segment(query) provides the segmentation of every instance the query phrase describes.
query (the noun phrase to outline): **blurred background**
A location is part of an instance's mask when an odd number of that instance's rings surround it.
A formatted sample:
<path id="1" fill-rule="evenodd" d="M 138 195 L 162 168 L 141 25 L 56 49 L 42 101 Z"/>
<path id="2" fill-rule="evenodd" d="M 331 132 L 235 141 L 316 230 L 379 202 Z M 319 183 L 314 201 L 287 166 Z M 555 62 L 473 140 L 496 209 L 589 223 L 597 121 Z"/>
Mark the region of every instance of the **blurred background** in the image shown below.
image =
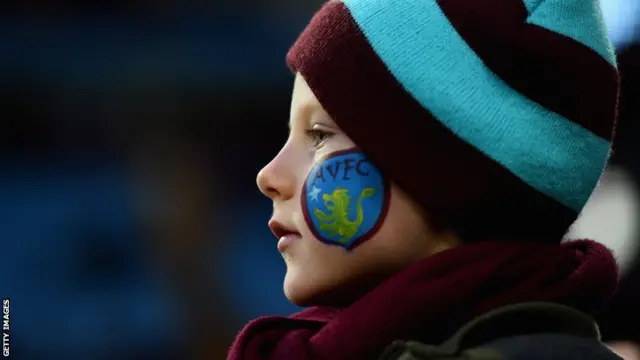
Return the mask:
<path id="1" fill-rule="evenodd" d="M 284 55 L 322 0 L 148 1 L 4 1 L 0 7 L 0 263 L 0 297 L 11 297 L 12 356 L 16 359 L 224 359 L 232 338 L 247 321 L 260 315 L 288 314 L 298 310 L 285 299 L 280 288 L 285 269 L 267 225 L 272 204 L 255 187 L 255 174 L 278 151 L 286 137 L 292 76 L 284 64 Z M 618 50 L 623 87 L 617 149 L 612 167 L 570 237 L 592 236 L 615 249 L 625 272 L 621 291 L 600 321 L 606 340 L 640 340 L 640 270 L 635 264 L 637 235 L 636 187 L 640 178 L 640 126 L 640 0 L 602 0 L 609 28 Z"/>

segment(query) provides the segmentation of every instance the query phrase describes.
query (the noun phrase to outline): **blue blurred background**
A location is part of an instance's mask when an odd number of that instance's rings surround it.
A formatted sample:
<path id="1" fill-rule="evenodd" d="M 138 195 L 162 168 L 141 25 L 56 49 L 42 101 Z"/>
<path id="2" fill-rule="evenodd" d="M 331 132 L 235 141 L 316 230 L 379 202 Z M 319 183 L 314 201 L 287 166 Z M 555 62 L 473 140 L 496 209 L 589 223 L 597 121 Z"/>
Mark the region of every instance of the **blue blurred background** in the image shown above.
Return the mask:
<path id="1" fill-rule="evenodd" d="M 287 314 L 298 310 L 283 297 L 281 284 L 285 269 L 267 224 L 272 204 L 255 187 L 255 174 L 278 150 L 286 138 L 291 77 L 284 63 L 284 54 L 322 0 L 247 0 L 228 2 L 185 0 L 88 2 L 84 1 L 5 1 L 0 7 L 0 247 L 0 297 L 11 297 L 12 356 L 17 359 L 223 359 L 234 335 L 249 319 L 268 314 Z M 637 0 L 602 0 L 608 24 L 620 55 L 624 89 L 621 104 L 621 124 L 615 167 L 634 187 L 640 173 L 637 138 L 640 134 L 640 6 Z M 630 254 L 623 286 L 611 309 L 600 319 L 606 339 L 640 340 L 640 322 L 637 309 L 640 278 L 634 264 L 635 252 L 624 246 L 618 252 Z M 623 225 L 598 221 L 600 208 L 594 206 L 594 220 L 579 230 L 587 233 Z M 636 242 L 634 232 L 610 239 L 615 244 Z M 594 201 L 605 203 L 614 198 L 605 194 Z"/>

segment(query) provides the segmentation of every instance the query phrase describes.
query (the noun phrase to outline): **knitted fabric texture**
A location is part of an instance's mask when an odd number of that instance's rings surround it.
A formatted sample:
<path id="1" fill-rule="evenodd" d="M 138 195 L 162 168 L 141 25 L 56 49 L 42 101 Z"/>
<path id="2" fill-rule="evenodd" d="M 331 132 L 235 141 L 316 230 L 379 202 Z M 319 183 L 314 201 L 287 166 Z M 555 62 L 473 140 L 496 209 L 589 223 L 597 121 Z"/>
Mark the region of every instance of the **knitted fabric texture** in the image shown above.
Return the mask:
<path id="1" fill-rule="evenodd" d="M 607 34 L 598 0 L 494 0 L 490 2 L 471 0 L 346 0 L 328 2 L 316 14 L 290 50 L 286 60 L 291 69 L 301 74 L 325 109 L 348 136 L 398 185 L 426 209 L 430 216 L 469 239 L 501 238 L 518 240 L 559 241 L 583 207 L 597 183 L 609 156 L 616 116 L 618 77 L 614 52 Z"/>

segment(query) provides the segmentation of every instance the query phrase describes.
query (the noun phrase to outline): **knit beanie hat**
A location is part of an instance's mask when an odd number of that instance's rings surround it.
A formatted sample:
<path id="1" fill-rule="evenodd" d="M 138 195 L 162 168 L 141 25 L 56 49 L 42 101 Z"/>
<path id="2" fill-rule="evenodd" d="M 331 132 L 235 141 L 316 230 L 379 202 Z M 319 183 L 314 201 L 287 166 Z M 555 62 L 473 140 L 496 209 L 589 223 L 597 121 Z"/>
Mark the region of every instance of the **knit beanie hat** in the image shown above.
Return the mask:
<path id="1" fill-rule="evenodd" d="M 429 216 L 468 241 L 491 239 L 558 242 L 577 217 L 597 183 L 609 156 L 615 121 L 618 95 L 618 75 L 613 48 L 607 34 L 598 0 L 331 0 L 320 9 L 292 47 L 287 57 L 288 67 L 302 75 L 324 108 L 338 125 L 386 175 L 423 207 Z"/>

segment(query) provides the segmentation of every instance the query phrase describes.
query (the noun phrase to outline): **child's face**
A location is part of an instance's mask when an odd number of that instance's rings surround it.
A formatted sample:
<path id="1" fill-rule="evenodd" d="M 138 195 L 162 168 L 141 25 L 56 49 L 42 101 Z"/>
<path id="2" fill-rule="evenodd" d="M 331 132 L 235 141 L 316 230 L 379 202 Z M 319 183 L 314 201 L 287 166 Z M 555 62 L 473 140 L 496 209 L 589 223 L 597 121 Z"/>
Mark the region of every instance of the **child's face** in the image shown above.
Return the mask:
<path id="1" fill-rule="evenodd" d="M 355 144 L 341 131 L 324 110 L 302 77 L 298 75 L 295 80 L 290 113 L 290 134 L 288 140 L 274 159 L 259 172 L 257 182 L 261 191 L 273 201 L 274 211 L 269 225 L 279 239 L 277 246 L 288 266 L 284 282 L 284 291 L 289 300 L 299 305 L 311 305 L 350 300 L 376 282 L 412 262 L 452 246 L 449 236 L 434 232 L 427 223 L 419 207 L 404 193 L 394 185 L 384 181 L 374 165 L 369 163 L 357 149 Z M 337 152 L 356 149 L 352 152 Z"/>

